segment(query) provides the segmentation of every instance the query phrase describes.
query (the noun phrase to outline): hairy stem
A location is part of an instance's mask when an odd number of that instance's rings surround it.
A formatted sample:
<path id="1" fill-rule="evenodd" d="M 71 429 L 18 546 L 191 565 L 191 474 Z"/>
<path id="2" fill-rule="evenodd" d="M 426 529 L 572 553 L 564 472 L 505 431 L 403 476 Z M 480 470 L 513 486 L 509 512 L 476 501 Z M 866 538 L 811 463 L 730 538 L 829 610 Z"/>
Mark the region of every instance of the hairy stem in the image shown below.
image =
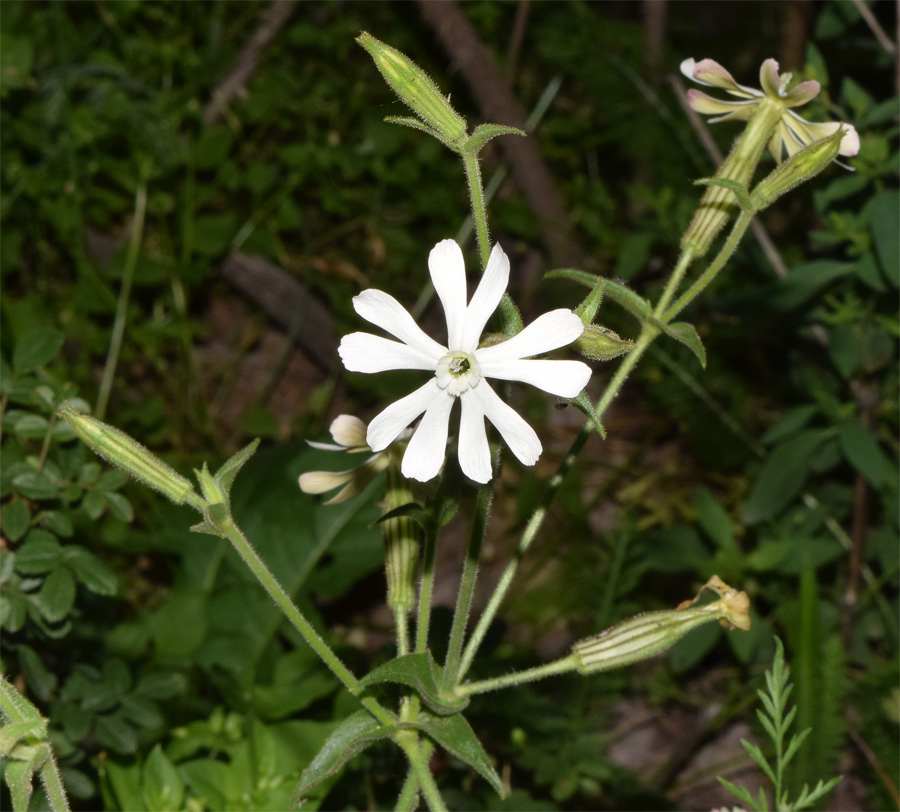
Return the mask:
<path id="1" fill-rule="evenodd" d="M 457 695 L 471 695 L 523 684 L 577 669 L 574 654 L 557 661 L 500 677 L 458 685 L 454 690 Z"/>
<path id="2" fill-rule="evenodd" d="M 403 749 L 407 756 L 420 789 L 430 810 L 434 812 L 446 812 L 447 808 L 440 793 L 428 766 L 428 759 L 423 750 L 418 735 L 411 731 L 402 731 L 395 736 L 396 741 Z"/>

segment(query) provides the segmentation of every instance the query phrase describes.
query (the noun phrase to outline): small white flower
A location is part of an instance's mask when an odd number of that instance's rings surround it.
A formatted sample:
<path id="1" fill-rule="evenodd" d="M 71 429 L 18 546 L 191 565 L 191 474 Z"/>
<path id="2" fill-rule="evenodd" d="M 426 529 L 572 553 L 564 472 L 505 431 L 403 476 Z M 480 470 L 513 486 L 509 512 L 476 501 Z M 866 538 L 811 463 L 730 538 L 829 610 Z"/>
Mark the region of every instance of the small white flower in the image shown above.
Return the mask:
<path id="1" fill-rule="evenodd" d="M 839 154 L 848 157 L 856 155 L 860 148 L 859 136 L 853 126 L 840 122 L 810 123 L 789 108 L 805 105 L 820 93 L 820 84 L 813 80 L 802 82 L 788 92 L 787 87 L 792 77 L 789 72 L 779 76 L 777 60 L 767 59 L 762 65 L 760 71 L 761 90 L 738 84 L 726 69 L 712 59 L 697 61 L 688 58 L 680 64 L 680 71 L 687 77 L 700 84 L 721 89 L 738 100 L 723 101 L 695 89 L 688 90 L 688 101 L 692 109 L 701 114 L 716 115 L 709 123 L 732 119 L 749 120 L 760 103 L 767 100 L 783 108 L 783 114 L 768 144 L 769 150 L 778 163 L 782 162 L 785 151 L 789 157 L 813 142 L 831 135 L 842 127 L 847 133 L 842 137 Z"/>
<path id="2" fill-rule="evenodd" d="M 445 312 L 448 332 L 447 347 L 427 336 L 397 300 L 380 290 L 368 289 L 352 299 L 357 314 L 399 339 L 401 343 L 366 333 L 345 335 L 338 350 L 347 370 L 368 373 L 399 369 L 416 369 L 434 373 L 426 384 L 382 411 L 369 425 L 366 439 L 373 452 L 383 450 L 420 415 L 424 415 L 405 452 L 401 469 L 404 476 L 425 482 L 437 475 L 444 461 L 450 411 L 458 398 L 461 408 L 458 454 L 462 471 L 476 482 L 487 483 L 491 476 L 491 460 L 484 419 L 490 420 L 517 458 L 526 465 L 534 465 L 543 449 L 535 431 L 493 391 L 485 378 L 525 382 L 560 397 L 573 398 L 585 387 L 592 370 L 583 362 L 562 360 L 525 360 L 569 344 L 581 335 L 584 328 L 579 316 L 562 308 L 545 314 L 512 338 L 489 347 L 478 348 L 483 328 L 501 300 L 509 279 L 509 261 L 498 244 L 494 248 L 482 278 L 468 305 L 464 261 L 460 247 L 451 239 L 438 243 L 429 255 L 429 272 Z"/>
<path id="3" fill-rule="evenodd" d="M 304 493 L 316 495 L 344 486 L 337 494 L 323 504 L 330 505 L 345 502 L 362 491 L 390 462 L 389 453 L 383 450 L 372 455 L 359 465 L 350 469 L 336 472 L 322 471 L 314 471 L 301 474 L 299 478 L 299 486 Z M 336 444 L 307 441 L 309 445 L 316 449 L 348 453 L 355 453 L 371 451 L 366 439 L 366 426 L 363 421 L 353 415 L 340 415 L 331 423 L 330 432 Z"/>

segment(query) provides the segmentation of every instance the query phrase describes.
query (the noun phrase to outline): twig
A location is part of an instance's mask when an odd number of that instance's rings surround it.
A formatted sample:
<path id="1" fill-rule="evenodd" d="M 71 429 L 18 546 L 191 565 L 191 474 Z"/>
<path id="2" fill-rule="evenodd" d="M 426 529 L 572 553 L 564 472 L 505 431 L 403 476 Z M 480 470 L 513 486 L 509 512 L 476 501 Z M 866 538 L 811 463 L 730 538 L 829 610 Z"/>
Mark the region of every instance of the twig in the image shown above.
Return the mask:
<path id="1" fill-rule="evenodd" d="M 707 126 L 697 113 L 690 108 L 683 85 L 677 76 L 671 75 L 669 81 L 688 119 L 698 138 L 715 165 L 722 164 L 723 156 L 711 135 Z M 769 236 L 764 226 L 758 218 L 754 218 L 749 226 L 756 240 L 772 266 L 777 276 L 782 277 L 787 275 L 788 269 L 777 248 Z"/>
<path id="2" fill-rule="evenodd" d="M 273 0 L 262 14 L 262 23 L 239 55 L 230 71 L 212 92 L 211 98 L 204 111 L 203 119 L 206 124 L 214 123 L 224 112 L 232 101 L 240 92 L 257 68 L 259 55 L 283 28 L 295 10 L 299 0 Z"/>
<path id="3" fill-rule="evenodd" d="M 896 58 L 898 51 L 897 43 L 894 43 L 877 20 L 870 9 L 863 0 L 852 0 L 860 15 L 875 36 L 879 43 L 888 54 Z"/>
<path id="4" fill-rule="evenodd" d="M 898 808 L 900 808 L 900 791 L 888 773 L 884 766 L 862 737 L 859 732 L 852 727 L 848 726 L 848 734 L 854 743 L 879 777 L 887 790 L 889 792 Z"/>
<path id="5" fill-rule="evenodd" d="M 504 74 L 507 83 L 512 89 L 517 70 L 528 19 L 530 8 L 530 0 L 519 0 L 514 21 L 513 30 L 511 34 Z"/>

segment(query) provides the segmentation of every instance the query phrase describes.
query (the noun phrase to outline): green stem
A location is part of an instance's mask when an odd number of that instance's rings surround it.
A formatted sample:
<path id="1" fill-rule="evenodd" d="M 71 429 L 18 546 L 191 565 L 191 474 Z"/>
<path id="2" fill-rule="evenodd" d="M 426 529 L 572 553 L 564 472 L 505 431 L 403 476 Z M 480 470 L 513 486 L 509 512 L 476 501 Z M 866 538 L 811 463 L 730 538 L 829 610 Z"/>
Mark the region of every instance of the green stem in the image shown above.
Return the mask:
<path id="1" fill-rule="evenodd" d="M 131 288 L 142 239 L 146 216 L 147 190 L 147 183 L 144 179 L 138 186 L 136 191 L 132 229 L 115 316 L 107 357 L 99 390 L 94 416 L 100 421 L 104 419 L 115 375 L 125 329 Z"/>
<path id="2" fill-rule="evenodd" d="M 493 494 L 492 487 L 487 486 L 479 488 L 476 500 L 475 514 L 458 595 L 449 642 L 442 683 L 443 690 L 448 691 L 455 685 L 470 608 L 476 582 L 479 557 L 486 531 L 489 512 Z"/>
<path id="3" fill-rule="evenodd" d="M 231 517 L 227 514 L 220 520 L 209 519 L 212 526 L 232 544 L 261 584 L 273 599 L 290 622 L 348 690 L 356 697 L 360 697 L 362 690 L 356 678 L 315 630 L 285 592 Z M 395 718 L 374 699 L 370 697 L 362 697 L 361 702 L 377 720 L 386 725 L 394 725 Z"/>
<path id="4" fill-rule="evenodd" d="M 402 609 L 394 612 L 394 617 L 396 630 L 397 648 L 397 656 L 400 657 L 409 653 L 409 632 L 407 614 L 406 610 Z"/>
<path id="5" fill-rule="evenodd" d="M 753 213 L 742 211 L 737 218 L 728 238 L 716 258 L 686 292 L 672 305 L 663 313 L 657 315 L 664 322 L 668 323 L 679 313 L 683 310 L 709 285 L 722 269 L 737 247 L 747 230 L 753 218 Z"/>
<path id="6" fill-rule="evenodd" d="M 478 157 L 476 153 L 463 152 L 462 156 L 469 189 L 472 214 L 481 260 L 482 270 L 486 269 L 491 250 L 487 220 L 487 216 Z"/>
<path id="7" fill-rule="evenodd" d="M 395 812 L 414 812 L 417 806 L 419 791 L 419 785 L 414 771 L 411 768 L 406 779 L 397 800 L 395 807 Z"/>
<path id="8" fill-rule="evenodd" d="M 434 576 L 436 552 L 436 538 L 434 533 L 430 531 L 425 533 L 425 540 L 423 574 L 419 594 L 419 602 L 416 635 L 416 652 L 423 652 L 427 650 Z"/>
<path id="9" fill-rule="evenodd" d="M 427 758 L 423 752 L 418 735 L 411 731 L 400 731 L 394 738 L 403 749 L 406 754 L 417 782 L 429 808 L 433 812 L 447 812 L 447 808 L 430 771 L 428 767 Z"/>
<path id="10" fill-rule="evenodd" d="M 48 742 L 45 746 L 47 750 L 47 757 L 40 771 L 41 780 L 52 812 L 69 812 L 69 807 L 65 790 L 50 744 Z"/>
<path id="11" fill-rule="evenodd" d="M 694 257 L 693 249 L 687 248 L 682 253 L 678 261 L 654 310 L 654 314 L 657 318 L 663 313 L 674 295 Z"/>
<path id="12" fill-rule="evenodd" d="M 455 689 L 455 694 L 464 696 L 487 692 L 538 680 L 550 676 L 575 670 L 577 666 L 575 655 L 569 656 L 547 664 L 500 677 L 458 685 Z"/>

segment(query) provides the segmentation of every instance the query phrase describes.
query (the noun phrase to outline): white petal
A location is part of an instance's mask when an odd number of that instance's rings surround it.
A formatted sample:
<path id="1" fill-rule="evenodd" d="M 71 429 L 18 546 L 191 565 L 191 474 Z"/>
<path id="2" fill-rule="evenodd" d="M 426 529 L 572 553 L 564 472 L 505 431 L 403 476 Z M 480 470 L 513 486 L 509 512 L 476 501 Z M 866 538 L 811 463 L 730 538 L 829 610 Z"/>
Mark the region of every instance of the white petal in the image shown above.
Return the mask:
<path id="1" fill-rule="evenodd" d="M 401 473 L 406 477 L 424 482 L 430 480 L 439 473 L 445 459 L 450 411 L 456 398 L 438 390 L 439 396 L 430 402 L 424 416 L 409 442 L 401 464 Z"/>
<path id="2" fill-rule="evenodd" d="M 353 306 L 359 315 L 424 354 L 432 357 L 436 360 L 446 354 L 446 349 L 428 336 L 420 329 L 406 309 L 393 297 L 382 291 L 369 288 L 353 298 Z"/>
<path id="3" fill-rule="evenodd" d="M 527 383 L 553 395 L 569 398 L 575 397 L 584 388 L 591 376 L 591 367 L 579 361 L 565 360 L 511 360 L 480 364 L 482 375 L 489 378 Z"/>
<path id="4" fill-rule="evenodd" d="M 338 351 L 346 369 L 353 372 L 372 373 L 401 369 L 414 369 L 434 371 L 436 367 L 436 361 L 414 347 L 370 334 L 358 332 L 343 336 Z"/>
<path id="5" fill-rule="evenodd" d="M 488 420 L 495 426 L 514 455 L 525 465 L 534 465 L 542 451 L 541 443 L 534 431 L 515 410 L 502 401 L 483 379 L 479 386 L 469 392 L 465 397 L 477 396 Z"/>
<path id="6" fill-rule="evenodd" d="M 428 408 L 431 402 L 447 396 L 437 387 L 436 381 L 432 376 L 427 383 L 410 394 L 390 405 L 372 420 L 367 430 L 367 443 L 374 452 L 382 451 L 414 420 Z"/>
<path id="7" fill-rule="evenodd" d="M 498 243 L 492 251 L 485 271 L 467 309 L 460 350 L 471 353 L 475 350 L 486 323 L 497 307 L 507 287 L 509 278 L 509 260 Z M 451 344 L 451 349 L 457 349 Z"/>
<path id="8" fill-rule="evenodd" d="M 366 447 L 366 425 L 361 419 L 353 415 L 341 414 L 331 423 L 330 432 L 335 442 L 348 448 Z"/>
<path id="9" fill-rule="evenodd" d="M 462 251 L 456 242 L 448 239 L 437 244 L 429 254 L 429 269 L 435 289 L 443 305 L 448 329 L 448 349 L 459 349 L 466 316 L 467 290 L 465 268 Z"/>
<path id="10" fill-rule="evenodd" d="M 461 417 L 458 444 L 458 459 L 463 473 L 476 482 L 483 484 L 490 481 L 492 473 L 490 450 L 486 434 L 483 405 L 479 398 L 467 394 L 461 397 Z"/>
<path id="11" fill-rule="evenodd" d="M 569 310 L 559 309 L 542 315 L 523 330 L 508 340 L 496 345 L 477 350 L 474 355 L 479 364 L 498 361 L 526 358 L 552 350 L 569 344 L 581 336 L 584 326 L 579 317 Z"/>
<path id="12" fill-rule="evenodd" d="M 357 469 L 354 468 L 346 471 L 336 472 L 315 471 L 301 474 L 299 478 L 299 484 L 302 491 L 308 494 L 320 494 L 326 492 L 346 483 L 353 479 Z"/>
<path id="13" fill-rule="evenodd" d="M 311 447 L 320 450 L 342 452 L 348 451 L 344 446 L 307 440 L 306 443 Z"/>

